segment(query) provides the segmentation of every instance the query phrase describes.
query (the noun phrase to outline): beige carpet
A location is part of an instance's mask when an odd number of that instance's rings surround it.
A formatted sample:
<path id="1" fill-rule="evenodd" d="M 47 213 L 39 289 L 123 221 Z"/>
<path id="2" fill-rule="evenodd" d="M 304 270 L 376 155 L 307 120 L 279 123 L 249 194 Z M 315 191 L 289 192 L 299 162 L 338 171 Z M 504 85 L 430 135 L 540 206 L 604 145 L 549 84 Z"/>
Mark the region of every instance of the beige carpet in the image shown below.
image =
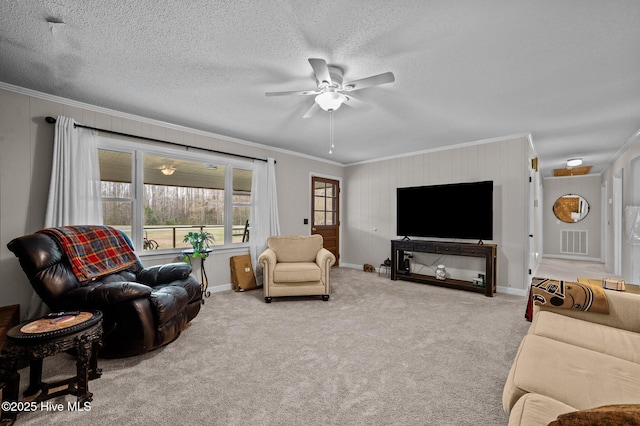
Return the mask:
<path id="1" fill-rule="evenodd" d="M 329 302 L 309 298 L 276 300 L 271 304 L 264 304 L 261 289 L 243 293 L 224 292 L 211 295 L 199 315 L 177 341 L 150 354 L 128 359 L 99 361 L 105 374 L 89 384 L 95 398 L 89 412 L 36 412 L 19 414 L 18 425 L 69 424 L 98 425 L 408 425 L 507 425 L 507 417 L 500 406 L 502 389 L 518 345 L 529 324 L 524 319 L 525 297 L 501 294 L 491 299 L 479 294 L 400 281 L 394 282 L 377 274 L 341 268 L 332 270 L 333 291 Z M 73 359 L 64 353 L 46 360 L 44 378 L 74 367 Z M 75 399 L 68 396 L 51 401 L 66 403 Z M 22 370 L 22 388 L 26 383 L 26 370 Z"/>

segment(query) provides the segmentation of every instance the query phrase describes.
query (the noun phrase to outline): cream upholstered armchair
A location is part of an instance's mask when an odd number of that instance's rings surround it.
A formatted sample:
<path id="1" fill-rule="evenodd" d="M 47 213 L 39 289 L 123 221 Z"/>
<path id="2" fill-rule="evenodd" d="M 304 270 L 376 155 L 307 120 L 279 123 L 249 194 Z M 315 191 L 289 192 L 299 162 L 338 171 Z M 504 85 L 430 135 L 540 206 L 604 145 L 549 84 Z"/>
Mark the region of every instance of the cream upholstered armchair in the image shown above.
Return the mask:
<path id="1" fill-rule="evenodd" d="M 320 295 L 325 302 L 329 299 L 330 289 L 330 269 L 336 260 L 334 255 L 323 247 L 323 238 L 319 234 L 309 236 L 273 236 L 268 238 L 267 242 L 268 248 L 259 256 L 259 261 L 263 268 L 263 289 L 266 303 L 270 303 L 273 297 L 292 296 L 307 296 Z"/>

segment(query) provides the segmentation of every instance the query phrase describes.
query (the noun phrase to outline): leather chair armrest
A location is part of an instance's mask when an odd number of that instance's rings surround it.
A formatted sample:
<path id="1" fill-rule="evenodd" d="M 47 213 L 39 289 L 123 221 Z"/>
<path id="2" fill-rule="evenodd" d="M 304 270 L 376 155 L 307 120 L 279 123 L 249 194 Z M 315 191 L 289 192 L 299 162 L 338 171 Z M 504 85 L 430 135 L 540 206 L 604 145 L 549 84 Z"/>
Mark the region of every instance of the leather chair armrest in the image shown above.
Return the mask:
<path id="1" fill-rule="evenodd" d="M 128 282 L 112 282 L 110 283 L 105 283 L 93 286 L 84 286 L 65 293 L 65 305 L 70 307 L 75 306 L 90 306 L 98 308 L 130 300 L 141 298 L 148 298 L 151 293 L 151 288 L 143 284 Z"/>
<path id="2" fill-rule="evenodd" d="M 178 280 L 186 279 L 192 271 L 191 265 L 181 262 L 180 262 L 152 266 L 145 268 L 138 272 L 136 279 L 140 282 L 149 286 L 154 287 L 161 284 L 166 284 Z"/>

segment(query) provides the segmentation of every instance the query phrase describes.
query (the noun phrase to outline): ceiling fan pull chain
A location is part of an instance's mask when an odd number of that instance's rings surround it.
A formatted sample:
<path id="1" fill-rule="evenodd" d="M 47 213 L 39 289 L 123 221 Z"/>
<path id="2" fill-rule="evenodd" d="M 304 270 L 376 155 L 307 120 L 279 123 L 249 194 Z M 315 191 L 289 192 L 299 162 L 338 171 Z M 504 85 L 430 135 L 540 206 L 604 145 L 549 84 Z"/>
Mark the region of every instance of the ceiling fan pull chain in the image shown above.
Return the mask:
<path id="1" fill-rule="evenodd" d="M 331 154 L 333 153 L 334 145 L 334 138 L 333 119 L 333 111 L 329 111 L 330 121 L 330 145 L 329 154 Z"/>

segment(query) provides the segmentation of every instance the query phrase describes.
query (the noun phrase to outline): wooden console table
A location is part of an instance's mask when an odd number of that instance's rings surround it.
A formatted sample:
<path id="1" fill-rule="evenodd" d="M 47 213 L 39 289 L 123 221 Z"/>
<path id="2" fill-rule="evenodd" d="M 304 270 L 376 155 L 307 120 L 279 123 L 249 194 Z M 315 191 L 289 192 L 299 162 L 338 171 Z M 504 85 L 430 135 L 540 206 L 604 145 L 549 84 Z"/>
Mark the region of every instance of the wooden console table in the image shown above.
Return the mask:
<path id="1" fill-rule="evenodd" d="M 496 292 L 497 244 L 483 244 L 448 242 L 420 240 L 391 240 L 391 258 L 392 262 L 391 275 L 392 280 L 402 280 L 434 285 L 481 293 L 490 298 Z M 485 286 L 477 286 L 473 282 L 449 278 L 442 280 L 430 275 L 417 274 L 401 270 L 405 251 L 414 252 L 485 258 Z"/>

